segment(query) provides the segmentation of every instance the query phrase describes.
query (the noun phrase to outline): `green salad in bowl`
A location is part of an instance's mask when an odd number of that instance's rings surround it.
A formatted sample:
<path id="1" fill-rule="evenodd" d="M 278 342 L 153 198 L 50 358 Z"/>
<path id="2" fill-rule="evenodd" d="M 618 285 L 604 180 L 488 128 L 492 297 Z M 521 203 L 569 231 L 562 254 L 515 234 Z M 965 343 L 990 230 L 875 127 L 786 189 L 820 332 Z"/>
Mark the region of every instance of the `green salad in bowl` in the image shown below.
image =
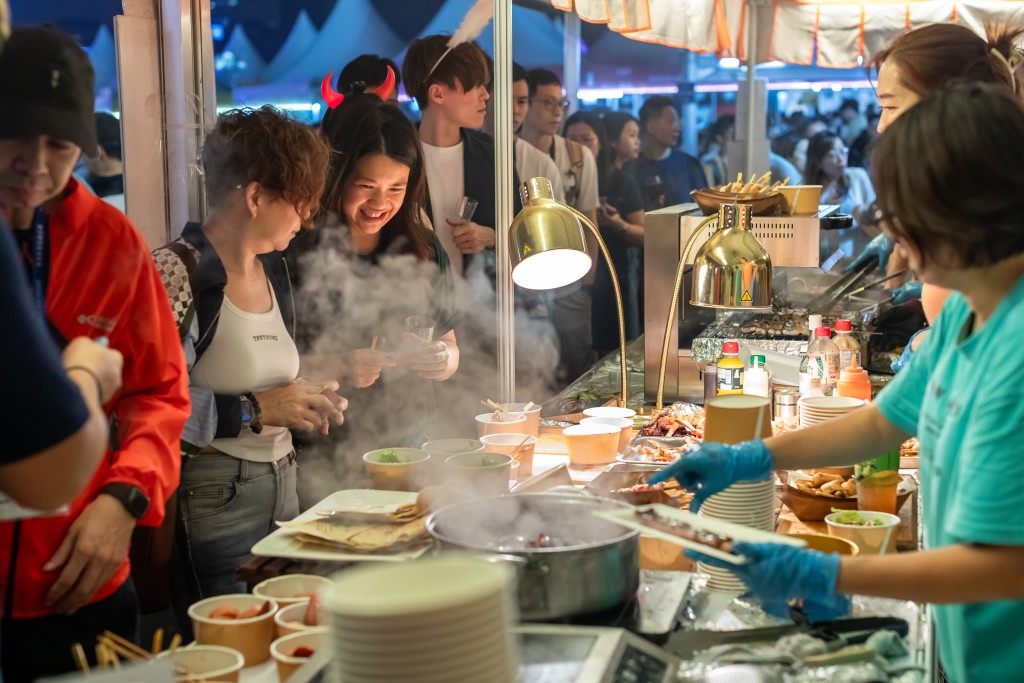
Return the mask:
<path id="1" fill-rule="evenodd" d="M 881 519 L 875 518 L 866 518 L 857 511 L 832 508 L 833 515 L 830 516 L 831 520 L 838 524 L 857 526 L 884 526 L 885 522 Z"/>

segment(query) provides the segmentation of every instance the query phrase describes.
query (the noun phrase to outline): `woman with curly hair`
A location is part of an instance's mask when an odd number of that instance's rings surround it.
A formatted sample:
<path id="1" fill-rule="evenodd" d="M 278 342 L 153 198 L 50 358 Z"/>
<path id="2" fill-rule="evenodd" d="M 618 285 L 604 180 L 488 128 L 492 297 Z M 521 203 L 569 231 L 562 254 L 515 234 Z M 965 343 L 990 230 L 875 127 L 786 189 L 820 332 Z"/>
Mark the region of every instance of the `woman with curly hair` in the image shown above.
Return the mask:
<path id="1" fill-rule="evenodd" d="M 312 130 L 269 106 L 232 111 L 222 114 L 204 142 L 202 158 L 210 210 L 204 223 L 187 223 L 181 237 L 154 253 L 177 318 L 188 365 L 192 410 L 182 437 L 183 462 L 179 494 L 181 574 L 192 586 L 186 599 L 245 591 L 234 575 L 254 544 L 273 530 L 275 520 L 288 520 L 297 515 L 296 454 L 290 429 L 327 432 L 330 418 L 340 425 L 346 401 L 336 394 L 337 381 L 309 382 L 299 378 L 300 357 L 295 343 L 294 302 L 283 252 L 299 231 L 310 223 L 324 188 L 329 156 L 329 146 Z"/>

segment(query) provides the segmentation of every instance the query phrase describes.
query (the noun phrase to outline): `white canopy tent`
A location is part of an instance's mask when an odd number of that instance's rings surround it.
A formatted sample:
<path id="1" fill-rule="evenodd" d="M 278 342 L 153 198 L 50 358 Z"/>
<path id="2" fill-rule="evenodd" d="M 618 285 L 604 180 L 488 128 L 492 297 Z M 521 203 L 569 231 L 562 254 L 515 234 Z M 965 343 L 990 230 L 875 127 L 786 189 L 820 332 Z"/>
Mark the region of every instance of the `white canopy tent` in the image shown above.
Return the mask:
<path id="1" fill-rule="evenodd" d="M 266 64 L 262 57 L 253 45 L 242 25 L 238 23 L 233 29 L 215 65 L 217 71 L 231 70 L 230 82 L 234 84 L 243 85 L 258 83 L 262 79 Z"/>
<path id="2" fill-rule="evenodd" d="M 112 92 L 116 91 L 118 86 L 117 73 L 117 58 L 112 33 L 105 24 L 100 26 L 92 43 L 88 49 L 88 55 L 95 74 L 95 86 L 97 90 L 108 90 Z"/>
<path id="3" fill-rule="evenodd" d="M 296 64 L 315 41 L 318 33 L 316 28 L 306 11 L 302 9 L 281 47 L 269 63 L 264 74 L 265 80 L 273 81 L 279 78 Z"/>

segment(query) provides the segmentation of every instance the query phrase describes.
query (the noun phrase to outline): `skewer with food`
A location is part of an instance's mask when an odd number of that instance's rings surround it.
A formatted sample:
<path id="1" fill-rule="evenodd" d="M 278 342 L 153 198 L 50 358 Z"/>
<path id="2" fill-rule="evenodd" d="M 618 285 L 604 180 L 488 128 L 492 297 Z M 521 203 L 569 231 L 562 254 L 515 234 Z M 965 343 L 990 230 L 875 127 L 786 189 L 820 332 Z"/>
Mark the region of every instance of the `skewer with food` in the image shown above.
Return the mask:
<path id="1" fill-rule="evenodd" d="M 682 437 L 692 437 L 695 443 L 701 441 L 704 435 L 705 412 L 703 407 L 695 404 L 683 402 L 678 402 L 653 413 L 646 424 L 640 429 L 639 436 Z"/>
<path id="2" fill-rule="evenodd" d="M 669 518 L 660 514 L 653 509 L 635 511 L 636 518 L 644 525 L 665 533 L 693 542 L 708 546 L 727 553 L 733 553 L 733 541 L 730 537 L 705 530 L 697 528 L 686 522 Z"/>

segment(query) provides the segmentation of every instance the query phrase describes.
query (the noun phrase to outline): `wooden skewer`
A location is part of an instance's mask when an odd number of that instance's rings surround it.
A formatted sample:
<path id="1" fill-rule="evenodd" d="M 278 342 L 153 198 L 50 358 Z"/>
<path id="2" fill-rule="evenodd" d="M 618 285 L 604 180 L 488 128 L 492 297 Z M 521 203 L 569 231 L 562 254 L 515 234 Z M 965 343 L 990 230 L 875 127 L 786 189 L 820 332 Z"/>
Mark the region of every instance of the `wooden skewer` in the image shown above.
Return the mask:
<path id="1" fill-rule="evenodd" d="M 168 651 L 172 653 L 177 649 L 180 644 L 181 640 L 181 635 L 177 632 L 172 638 L 169 645 Z"/>
<path id="2" fill-rule="evenodd" d="M 528 449 L 526 446 L 527 443 L 532 436 L 528 435 L 511 451 L 510 456 L 512 457 L 514 462 L 518 462 Z"/>
<path id="3" fill-rule="evenodd" d="M 370 348 L 371 352 L 376 350 L 376 346 L 378 342 L 378 335 L 377 337 L 376 335 L 372 337 Z"/>
<path id="4" fill-rule="evenodd" d="M 111 631 L 105 630 L 101 636 L 118 645 L 122 648 L 131 652 L 140 658 L 151 658 L 153 655 L 134 643 Z"/>
<path id="5" fill-rule="evenodd" d="M 152 654 L 156 655 L 160 653 L 162 649 L 163 639 L 164 633 L 162 628 L 158 628 L 154 634 L 152 644 Z"/>
<path id="6" fill-rule="evenodd" d="M 148 653 L 143 657 L 136 652 L 127 648 L 105 636 L 99 636 L 98 640 L 104 647 L 130 661 L 139 661 L 145 659 L 150 659 L 152 656 Z"/>
<path id="7" fill-rule="evenodd" d="M 80 643 L 75 643 L 72 647 L 72 654 L 78 669 L 82 672 L 87 675 L 91 674 L 91 670 L 86 657 L 84 649 Z"/>

